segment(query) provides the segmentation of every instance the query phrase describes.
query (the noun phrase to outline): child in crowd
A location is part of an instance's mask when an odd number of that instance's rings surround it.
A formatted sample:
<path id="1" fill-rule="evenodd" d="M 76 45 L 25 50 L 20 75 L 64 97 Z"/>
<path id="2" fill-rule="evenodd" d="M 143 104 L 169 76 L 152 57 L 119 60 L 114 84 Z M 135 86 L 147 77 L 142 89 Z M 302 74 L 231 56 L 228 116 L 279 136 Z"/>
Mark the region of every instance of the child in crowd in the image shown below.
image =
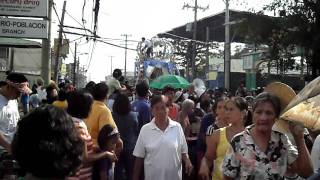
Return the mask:
<path id="1" fill-rule="evenodd" d="M 103 126 L 99 133 L 98 138 L 98 144 L 99 146 L 101 151 L 105 151 L 114 152 L 116 148 L 116 144 L 120 138 L 120 134 L 119 134 L 117 129 L 112 127 L 111 125 L 107 124 L 108 125 Z M 114 180 L 114 162 L 113 162 L 108 158 L 104 158 L 96 163 L 95 166 L 95 173 L 94 178 L 98 180 Z"/>

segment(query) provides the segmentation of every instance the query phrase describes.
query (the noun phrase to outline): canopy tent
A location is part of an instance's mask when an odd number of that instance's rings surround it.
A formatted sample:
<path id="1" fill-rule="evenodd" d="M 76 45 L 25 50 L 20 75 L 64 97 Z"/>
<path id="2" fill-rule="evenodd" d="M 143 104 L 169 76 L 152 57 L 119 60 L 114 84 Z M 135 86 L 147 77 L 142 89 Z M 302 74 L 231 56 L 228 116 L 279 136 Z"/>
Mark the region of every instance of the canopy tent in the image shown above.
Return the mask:
<path id="1" fill-rule="evenodd" d="M 248 12 L 238 11 L 234 10 L 230 10 L 230 38 L 231 42 L 247 43 L 266 42 L 271 35 L 272 29 L 276 29 L 282 23 L 279 23 L 281 18 L 274 17 L 265 15 Z M 225 42 L 225 11 L 224 11 L 217 14 L 207 17 L 201 19 L 197 21 L 197 41 L 206 41 L 206 28 L 209 27 L 209 41 L 221 42 Z M 175 39 L 184 38 L 193 39 L 193 31 L 186 31 L 189 23 L 184 25 L 176 27 L 169 31 L 157 34 L 159 37 L 166 38 L 170 38 Z M 255 39 L 249 38 L 247 34 L 256 35 Z"/>

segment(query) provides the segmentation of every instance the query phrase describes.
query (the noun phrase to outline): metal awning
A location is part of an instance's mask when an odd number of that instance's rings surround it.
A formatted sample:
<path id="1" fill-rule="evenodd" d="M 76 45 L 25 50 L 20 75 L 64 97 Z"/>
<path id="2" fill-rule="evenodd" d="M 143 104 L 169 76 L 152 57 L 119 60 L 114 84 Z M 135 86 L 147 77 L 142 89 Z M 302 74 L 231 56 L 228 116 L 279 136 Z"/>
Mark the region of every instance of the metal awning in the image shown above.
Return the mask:
<path id="1" fill-rule="evenodd" d="M 230 38 L 231 42 L 249 43 L 266 42 L 271 35 L 273 29 L 277 29 L 281 23 L 279 23 L 280 18 L 265 15 L 242 11 L 230 10 Z M 206 28 L 209 27 L 209 41 L 224 42 L 225 38 L 225 11 L 224 11 L 217 14 L 207 17 L 201 19 L 197 21 L 197 41 L 206 41 Z M 193 31 L 187 32 L 186 28 L 189 23 L 178 27 L 163 33 L 158 34 L 159 37 L 177 39 L 181 38 L 185 38 L 192 39 L 193 35 Z M 255 39 L 250 38 L 247 36 L 250 32 L 250 36 L 254 35 Z"/>
<path id="2" fill-rule="evenodd" d="M 24 39 L 20 38 L 6 38 L 0 37 L 0 47 L 5 47 L 22 48 L 40 48 L 42 47 L 41 43 L 34 41 Z"/>

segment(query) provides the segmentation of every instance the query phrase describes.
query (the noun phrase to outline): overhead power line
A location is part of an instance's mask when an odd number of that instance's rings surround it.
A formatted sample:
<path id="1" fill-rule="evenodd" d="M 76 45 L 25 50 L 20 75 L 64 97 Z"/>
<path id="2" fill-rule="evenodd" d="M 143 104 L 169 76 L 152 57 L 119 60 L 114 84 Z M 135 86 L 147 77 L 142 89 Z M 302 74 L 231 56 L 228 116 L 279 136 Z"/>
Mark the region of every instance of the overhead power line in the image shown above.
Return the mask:
<path id="1" fill-rule="evenodd" d="M 69 13 L 68 12 L 67 10 L 66 13 L 66 14 L 76 22 L 78 23 L 76 24 L 79 24 L 82 28 L 86 29 L 84 25 L 81 23 L 74 17 Z"/>
<path id="2" fill-rule="evenodd" d="M 125 49 L 135 51 L 137 50 L 132 48 L 127 48 L 122 46 L 110 43 L 99 39 L 96 40 L 96 41 L 104 43 L 112 46 Z"/>
<path id="3" fill-rule="evenodd" d="M 90 56 L 89 64 L 87 66 L 87 72 L 89 70 L 91 63 L 93 55 L 95 49 L 96 43 L 96 42 L 95 40 L 93 46 Z"/>
<path id="4" fill-rule="evenodd" d="M 58 19 L 59 23 L 59 27 L 62 26 L 62 27 L 61 27 L 64 38 L 67 39 L 67 37 L 64 31 L 63 32 L 63 25 L 59 16 L 56 9 L 55 4 L 54 4 L 53 8 L 56 15 Z M 72 49 L 71 48 L 69 44 L 69 50 L 73 56 L 73 54 L 74 54 Z M 64 12 L 66 12 L 65 9 Z M 63 42 L 62 45 L 64 45 Z"/>
<path id="5" fill-rule="evenodd" d="M 102 38 L 98 36 L 94 37 L 96 36 L 87 36 L 90 38 L 96 41 L 97 41 L 113 46 L 121 48 L 126 49 L 124 46 L 117 45 L 112 43 L 110 43 L 105 40 L 107 38 Z M 77 35 L 86 36 L 83 34 L 77 33 L 66 31 L 64 31 L 64 33 Z M 136 51 L 136 49 L 128 48 L 127 48 L 128 50 L 132 50 Z"/>
<path id="6" fill-rule="evenodd" d="M 117 41 L 126 41 L 123 39 L 109 38 L 100 37 L 100 39 L 108 40 Z M 135 40 L 127 40 L 127 42 L 139 42 L 141 41 Z"/>

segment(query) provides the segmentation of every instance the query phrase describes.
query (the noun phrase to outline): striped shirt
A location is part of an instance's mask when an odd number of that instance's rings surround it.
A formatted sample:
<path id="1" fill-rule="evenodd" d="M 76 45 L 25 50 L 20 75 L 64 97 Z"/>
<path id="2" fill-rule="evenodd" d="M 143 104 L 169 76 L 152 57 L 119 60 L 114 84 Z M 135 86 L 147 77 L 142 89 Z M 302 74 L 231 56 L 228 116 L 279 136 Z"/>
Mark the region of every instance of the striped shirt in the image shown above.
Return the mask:
<path id="1" fill-rule="evenodd" d="M 94 154 L 93 141 L 87 129 L 87 127 L 83 120 L 76 118 L 73 117 L 73 120 L 76 127 L 78 131 L 81 138 L 85 143 L 87 151 L 86 153 L 89 155 L 90 154 Z M 92 164 L 83 164 L 79 167 L 81 168 L 76 172 L 74 176 L 70 177 L 68 177 L 68 180 L 91 180 L 92 178 Z"/>
<path id="2" fill-rule="evenodd" d="M 215 124 L 212 124 L 214 125 L 210 125 L 207 129 L 206 134 L 206 136 L 211 136 L 214 131 L 220 128 Z"/>

